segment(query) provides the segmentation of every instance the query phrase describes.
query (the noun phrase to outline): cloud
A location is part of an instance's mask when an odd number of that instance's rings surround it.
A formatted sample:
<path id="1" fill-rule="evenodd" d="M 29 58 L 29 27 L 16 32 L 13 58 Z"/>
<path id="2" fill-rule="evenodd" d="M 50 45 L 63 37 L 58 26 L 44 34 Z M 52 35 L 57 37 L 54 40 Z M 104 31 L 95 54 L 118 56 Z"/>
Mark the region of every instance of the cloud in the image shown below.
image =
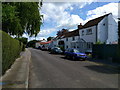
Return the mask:
<path id="1" fill-rule="evenodd" d="M 36 39 L 34 40 L 41 40 L 46 39 L 47 41 L 47 36 L 48 38 L 49 34 L 55 31 L 55 29 L 51 29 L 53 28 L 49 29 L 42 30 L 38 33 L 37 37 L 33 36 L 31 37 L 30 38 L 28 34 L 24 33 L 22 37 L 24 37 L 28 38 L 28 41 Z"/>
<path id="2" fill-rule="evenodd" d="M 50 22 L 57 24 L 55 25 L 57 28 L 61 28 L 65 27 L 68 28 L 72 28 L 79 24 L 81 22 L 83 22 L 82 17 L 81 19 L 78 15 L 70 14 L 70 11 L 66 11 L 69 9 L 69 10 L 73 10 L 75 6 L 78 6 L 81 7 L 79 6 L 83 7 L 90 2 L 86 3 L 87 2 L 80 2 L 78 3 L 44 3 L 42 9 L 41 13 L 44 15 L 44 21 L 47 22 L 45 21 Z"/>
<path id="3" fill-rule="evenodd" d="M 71 15 L 67 18 L 66 19 L 59 22 L 59 27 L 58 25 L 59 29 L 61 27 L 65 27 L 69 29 L 70 29 L 76 26 L 81 22 L 83 22 L 83 18 L 82 20 L 78 15 L 71 14 L 73 15 Z"/>
<path id="4" fill-rule="evenodd" d="M 43 5 L 41 9 L 41 14 L 45 15 L 44 16 L 44 22 L 53 23 L 54 23 L 54 27 L 49 29 L 46 29 L 46 28 L 40 31 L 40 32 L 37 37 L 46 37 L 50 35 L 50 34 L 59 30 L 63 28 L 66 28 L 71 30 L 76 27 L 78 27 L 76 26 L 80 23 L 83 23 L 84 22 L 82 18 L 80 16 L 73 14 L 72 14 L 69 12 L 75 9 L 75 7 L 78 7 L 79 9 L 84 7 L 86 5 L 91 4 L 91 2 L 81 2 L 75 3 L 71 2 L 73 3 L 66 2 L 68 3 L 62 2 L 64 3 L 60 2 L 56 3 L 55 2 L 53 3 L 43 3 Z M 89 1 L 94 1 L 92 0 L 91 0 Z"/>
<path id="5" fill-rule="evenodd" d="M 86 21 L 91 20 L 89 19 L 93 19 L 100 16 L 110 13 L 112 13 L 115 20 L 117 21 L 118 15 L 118 3 L 110 3 L 103 6 L 99 7 L 96 8 L 96 9 L 88 11 Z"/>
<path id="6" fill-rule="evenodd" d="M 73 3 L 66 2 L 65 4 L 65 2 L 61 3 L 63 2 L 54 3 L 56 2 L 52 3 L 54 2 L 48 3 L 43 3 L 43 5 L 40 11 L 44 16 L 44 22 L 51 23 L 53 24 L 54 22 L 54 27 L 48 28 L 50 27 L 45 28 L 42 30 L 40 32 L 36 38 L 38 39 L 42 39 L 47 37 L 52 33 L 57 31 L 63 28 L 66 28 L 70 30 L 70 31 L 74 30 L 75 26 L 76 28 L 79 23 L 85 24 L 88 21 L 95 18 L 103 15 L 108 13 L 112 13 L 115 19 L 117 20 L 118 14 L 118 3 L 110 3 L 89 11 L 87 13 L 87 17 L 85 21 L 79 16 L 75 14 L 71 14 L 71 11 L 75 9 L 75 7 L 78 7 L 80 9 L 86 6 L 87 5 L 88 5 L 95 1 L 96 0 L 89 0 L 89 2 L 81 2 L 75 3 L 71 2 Z M 80 10 L 79 13 L 81 13 Z"/>
<path id="7" fill-rule="evenodd" d="M 49 28 L 51 29 L 46 29 L 42 30 L 38 33 L 37 37 L 46 37 L 50 35 L 48 34 L 50 34 L 55 31 L 56 31 L 56 28 Z"/>

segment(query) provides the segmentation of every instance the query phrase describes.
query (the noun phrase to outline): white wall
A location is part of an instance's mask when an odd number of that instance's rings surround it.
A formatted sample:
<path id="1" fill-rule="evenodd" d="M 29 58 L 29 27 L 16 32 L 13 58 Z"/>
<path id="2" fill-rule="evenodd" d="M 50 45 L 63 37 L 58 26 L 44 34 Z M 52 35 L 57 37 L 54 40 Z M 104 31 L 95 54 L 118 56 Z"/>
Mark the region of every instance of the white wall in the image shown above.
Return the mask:
<path id="1" fill-rule="evenodd" d="M 97 30 L 97 35 L 98 33 L 97 37 L 97 41 L 103 42 L 104 43 L 105 41 L 105 44 L 108 37 L 108 19 L 109 18 L 105 17 L 98 23 Z"/>
<path id="2" fill-rule="evenodd" d="M 111 13 L 108 17 L 108 36 L 107 43 L 110 44 L 117 41 L 118 43 L 118 26 L 116 22 L 113 18 L 112 14 Z"/>
<path id="3" fill-rule="evenodd" d="M 96 41 L 96 26 L 92 26 L 87 28 L 81 29 L 79 30 L 80 38 L 85 40 L 87 42 L 91 42 L 95 43 Z M 92 29 L 92 34 L 88 35 L 86 35 L 87 31 L 87 29 Z M 84 35 L 82 35 L 82 31 L 84 30 Z"/>
<path id="4" fill-rule="evenodd" d="M 75 40 L 73 42 L 73 37 L 68 37 L 56 40 L 57 41 L 53 41 L 54 45 L 58 46 L 58 42 L 60 41 L 64 41 L 65 50 L 66 50 L 68 45 L 68 48 L 72 48 L 71 45 L 71 43 L 79 40 L 79 36 L 74 36 Z M 68 41 L 65 39 L 68 38 Z"/>
<path id="5" fill-rule="evenodd" d="M 59 41 L 55 40 L 50 43 L 49 44 L 49 48 L 51 48 L 57 46 L 57 42 Z"/>
<path id="6" fill-rule="evenodd" d="M 38 42 L 37 43 L 36 41 L 35 46 L 37 49 L 40 45 L 40 43 Z"/>
<path id="7" fill-rule="evenodd" d="M 68 48 L 73 48 L 74 45 L 76 49 L 77 48 L 77 44 L 71 45 L 75 42 L 78 42 L 79 38 L 79 36 L 74 36 L 75 39 L 73 41 L 73 37 L 68 37 L 67 36 L 68 40 L 67 42 L 65 37 L 64 39 L 65 43 L 65 48 L 66 50 L 68 45 Z"/>

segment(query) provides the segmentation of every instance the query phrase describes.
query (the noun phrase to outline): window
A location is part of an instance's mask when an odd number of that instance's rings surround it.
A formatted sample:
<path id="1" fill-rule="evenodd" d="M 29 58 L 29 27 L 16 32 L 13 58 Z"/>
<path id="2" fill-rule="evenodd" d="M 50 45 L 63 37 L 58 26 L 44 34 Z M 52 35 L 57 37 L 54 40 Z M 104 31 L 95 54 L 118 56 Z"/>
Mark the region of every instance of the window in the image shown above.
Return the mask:
<path id="1" fill-rule="evenodd" d="M 105 26 L 105 23 L 102 25 Z"/>
<path id="2" fill-rule="evenodd" d="M 74 49 L 75 54 L 76 53 L 78 53 L 80 52 L 76 49 Z"/>
<path id="3" fill-rule="evenodd" d="M 84 31 L 82 31 L 82 37 L 84 35 Z"/>
<path id="4" fill-rule="evenodd" d="M 68 46 L 65 47 L 68 48 Z"/>
<path id="5" fill-rule="evenodd" d="M 70 52 L 73 52 L 73 49 L 71 49 Z"/>
<path id="6" fill-rule="evenodd" d="M 66 41 L 68 41 L 68 38 L 66 38 Z"/>
<path id="7" fill-rule="evenodd" d="M 92 29 L 87 29 L 87 31 L 86 35 L 88 35 L 92 34 Z"/>
<path id="8" fill-rule="evenodd" d="M 74 42 L 75 38 L 75 37 L 72 38 Z"/>

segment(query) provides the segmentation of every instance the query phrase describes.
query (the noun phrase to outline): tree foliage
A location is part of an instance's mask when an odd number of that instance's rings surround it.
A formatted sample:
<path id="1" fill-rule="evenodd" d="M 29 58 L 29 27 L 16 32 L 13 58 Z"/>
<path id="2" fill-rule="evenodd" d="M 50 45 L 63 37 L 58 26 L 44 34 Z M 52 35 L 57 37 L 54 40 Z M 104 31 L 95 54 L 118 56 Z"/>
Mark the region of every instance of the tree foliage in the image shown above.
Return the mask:
<path id="1" fill-rule="evenodd" d="M 35 48 L 35 43 L 39 41 L 37 40 L 32 40 L 27 43 L 27 47 L 31 47 Z"/>
<path id="2" fill-rule="evenodd" d="M 61 29 L 63 30 L 59 30 L 56 35 L 59 35 L 57 36 L 62 35 L 66 33 L 69 32 L 68 29 Z"/>
<path id="3" fill-rule="evenodd" d="M 48 37 L 47 40 L 48 41 L 52 40 L 54 37 Z"/>
<path id="4" fill-rule="evenodd" d="M 21 38 L 14 38 L 16 39 L 23 43 L 25 46 L 28 42 L 28 38 L 23 37 Z"/>
<path id="5" fill-rule="evenodd" d="M 37 36 L 37 34 L 38 34 L 40 30 L 40 26 L 42 25 L 42 21 L 43 15 L 40 15 L 40 14 L 39 10 L 41 6 L 38 5 L 38 2 L 3 2 L 2 5 L 2 30 L 10 34 L 10 35 L 14 35 L 18 36 L 18 37 L 23 35 L 23 33 L 27 33 L 29 36 L 33 36 L 33 35 Z"/>

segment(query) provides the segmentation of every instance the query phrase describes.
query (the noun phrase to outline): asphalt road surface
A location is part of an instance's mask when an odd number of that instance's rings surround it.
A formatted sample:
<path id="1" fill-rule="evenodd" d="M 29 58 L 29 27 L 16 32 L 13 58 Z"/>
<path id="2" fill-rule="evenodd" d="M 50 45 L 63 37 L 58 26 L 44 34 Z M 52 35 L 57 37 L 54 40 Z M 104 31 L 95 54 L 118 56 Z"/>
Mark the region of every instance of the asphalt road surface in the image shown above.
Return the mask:
<path id="1" fill-rule="evenodd" d="M 63 55 L 59 55 L 51 54 L 47 51 L 43 51 L 35 49 L 29 49 L 31 52 L 31 58 L 30 69 L 29 84 L 29 88 L 118 88 L 118 71 L 114 70 L 111 68 L 106 67 L 89 61 L 73 61 L 69 59 L 65 59 Z"/>

